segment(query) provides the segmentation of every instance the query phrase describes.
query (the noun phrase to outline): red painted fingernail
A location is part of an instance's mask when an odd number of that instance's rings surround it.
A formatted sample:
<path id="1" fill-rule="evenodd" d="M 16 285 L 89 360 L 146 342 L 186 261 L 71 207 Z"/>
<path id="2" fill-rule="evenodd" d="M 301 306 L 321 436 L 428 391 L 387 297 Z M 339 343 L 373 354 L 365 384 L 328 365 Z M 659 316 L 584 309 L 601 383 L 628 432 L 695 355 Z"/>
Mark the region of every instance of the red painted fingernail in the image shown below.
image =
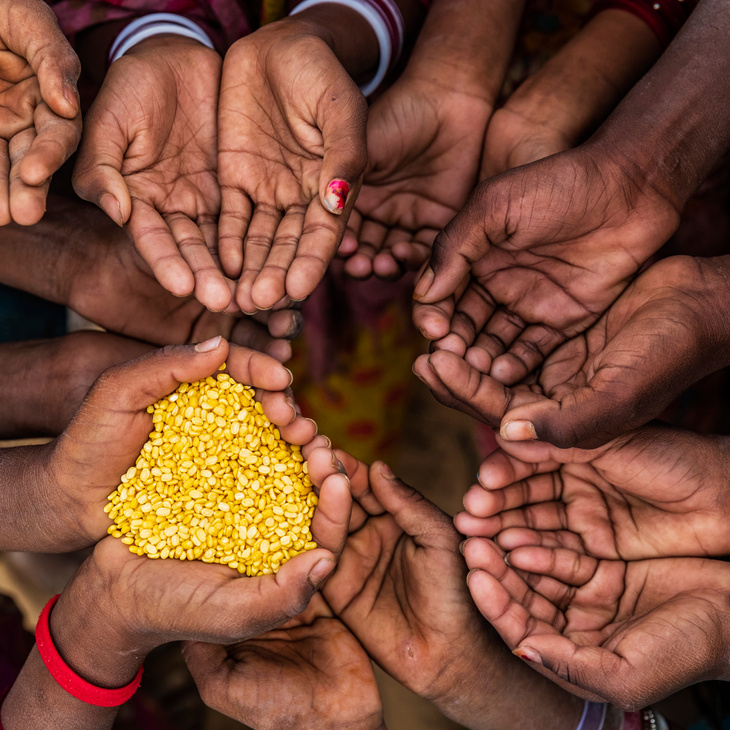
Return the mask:
<path id="1" fill-rule="evenodd" d="M 535 650 L 528 647 L 518 647 L 513 653 L 519 658 L 532 663 L 543 664 L 540 656 Z"/>
<path id="2" fill-rule="evenodd" d="M 349 192 L 350 187 L 347 181 L 335 179 L 328 184 L 324 199 L 324 206 L 332 213 L 339 214 L 344 210 Z"/>

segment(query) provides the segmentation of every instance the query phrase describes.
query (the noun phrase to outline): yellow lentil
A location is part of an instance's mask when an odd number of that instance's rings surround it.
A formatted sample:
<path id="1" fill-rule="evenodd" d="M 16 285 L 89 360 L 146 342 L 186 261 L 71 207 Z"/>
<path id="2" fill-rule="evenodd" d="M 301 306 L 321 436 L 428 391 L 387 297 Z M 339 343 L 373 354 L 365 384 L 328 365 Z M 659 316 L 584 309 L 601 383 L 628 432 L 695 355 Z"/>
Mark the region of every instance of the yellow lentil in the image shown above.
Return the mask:
<path id="1" fill-rule="evenodd" d="M 247 576 L 270 574 L 299 552 L 316 548 L 309 529 L 317 501 L 300 448 L 283 440 L 277 428 L 266 417 L 251 387 L 235 382 L 225 371 L 213 377 L 179 386 L 176 391 L 148 408 L 154 427 L 135 464 L 126 471 L 104 509 L 115 524 L 107 531 L 124 542 L 133 553 L 155 559 L 197 560 L 227 565 Z"/>

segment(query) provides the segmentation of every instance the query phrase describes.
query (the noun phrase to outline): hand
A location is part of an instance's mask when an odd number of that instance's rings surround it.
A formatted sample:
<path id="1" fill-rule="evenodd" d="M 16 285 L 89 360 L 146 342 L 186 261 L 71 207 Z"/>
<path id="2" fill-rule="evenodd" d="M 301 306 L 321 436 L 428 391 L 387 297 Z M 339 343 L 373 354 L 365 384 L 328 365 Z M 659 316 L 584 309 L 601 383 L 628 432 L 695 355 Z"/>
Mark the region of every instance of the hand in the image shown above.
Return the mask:
<path id="1" fill-rule="evenodd" d="M 50 453 L 44 470 L 46 490 L 41 493 L 37 504 L 57 523 L 51 533 L 52 550 L 68 551 L 93 544 L 106 534 L 110 522 L 103 510 L 109 494 L 118 486 L 120 477 L 134 462 L 151 429 L 152 419 L 146 408 L 174 390 L 180 382 L 192 382 L 211 375 L 225 360 L 232 378 L 262 390 L 261 401 L 267 416 L 279 427 L 282 437 L 294 444 L 307 445 L 317 433 L 313 422 L 298 415 L 289 390 L 291 375 L 280 363 L 261 353 L 229 345 L 226 341 L 217 338 L 200 346 L 174 346 L 152 352 L 132 362 L 110 369 L 99 378 L 70 424 L 56 442 L 49 445 Z"/>
<path id="2" fill-rule="evenodd" d="M 216 114 L 221 68 L 220 55 L 196 41 L 179 36 L 150 38 L 138 44 L 110 66 L 101 89 L 86 118 L 86 130 L 74 175 L 74 187 L 79 196 L 99 205 L 117 224 L 126 226 L 139 252 L 163 287 L 177 296 L 186 296 L 194 292 L 197 299 L 211 310 L 222 311 L 231 303 L 233 283 L 225 280 L 217 262 L 217 219 L 220 208 L 220 196 L 216 176 Z"/>
<path id="3" fill-rule="evenodd" d="M 432 67 L 429 76 L 424 78 L 406 71 L 373 105 L 369 113 L 368 130 L 369 168 L 339 254 L 349 256 L 344 269 L 355 278 L 367 278 L 373 274 L 388 279 L 396 277 L 405 271 L 418 269 L 429 256 L 434 237 L 463 206 L 476 181 L 484 135 L 492 107 L 485 88 L 482 96 L 454 89 L 447 78 L 435 79 Z"/>
<path id="4" fill-rule="evenodd" d="M 643 263 L 664 243 L 678 225 L 678 214 L 673 204 L 644 183 L 627 161 L 612 157 L 596 142 L 508 172 L 479 185 L 465 207 L 436 240 L 431 261 L 416 288 L 414 321 L 428 339 L 437 340 L 452 335 L 438 346 L 463 356 L 464 341 L 485 352 L 491 377 L 508 385 L 520 381 L 565 339 L 576 336 L 596 321 L 624 289 Z"/>
<path id="5" fill-rule="evenodd" d="M 366 162 L 365 136 L 366 104 L 364 98 L 325 41 L 315 35 L 309 24 L 291 18 L 260 29 L 233 44 L 224 59 L 219 118 L 219 178 L 222 194 L 220 226 L 220 254 L 225 273 L 239 281 L 235 299 L 243 311 L 251 313 L 290 300 L 301 300 L 309 296 L 321 280 L 340 243 Z"/>
<path id="6" fill-rule="evenodd" d="M 78 59 L 63 35 L 52 11 L 43 0 L 5 0 L 0 8 L 0 227 L 13 220 L 22 225 L 31 225 L 40 220 L 45 211 L 45 201 L 51 177 L 76 149 L 81 133 L 81 119 L 76 83 L 80 73 L 80 65 Z"/>
<path id="7" fill-rule="evenodd" d="M 681 558 L 629 561 L 596 560 L 573 550 L 526 546 L 510 552 L 508 565 L 501 550 L 488 539 L 472 537 L 463 548 L 470 571 L 468 582 L 475 603 L 514 652 L 548 678 L 571 685 L 575 693 L 592 698 L 598 697 L 629 710 L 640 709 L 691 684 L 708 679 L 730 679 L 727 655 L 730 608 L 730 565 L 718 560 Z"/>
<path id="8" fill-rule="evenodd" d="M 547 358 L 535 381 L 509 388 L 488 374 L 492 360 L 482 348 L 486 338 L 480 335 L 463 359 L 447 351 L 421 357 L 416 364 L 417 374 L 428 384 L 438 399 L 493 425 L 501 424 L 501 436 L 512 441 L 537 438 L 562 447 L 596 447 L 658 415 L 682 391 L 696 381 L 730 362 L 730 349 L 726 332 L 730 331 L 725 294 L 730 258 L 707 258 L 671 257 L 655 264 L 641 275 L 590 330 L 568 341 Z M 462 356 L 467 343 L 450 335 L 451 347 L 459 343 Z"/>
<path id="9" fill-rule="evenodd" d="M 355 635 L 372 658 L 393 677 L 419 695 L 434 703 L 446 716 L 471 728 L 497 729 L 516 724 L 529 729 L 539 706 L 541 728 L 562 728 L 578 721 L 579 711 L 572 699 L 543 682 L 533 683 L 525 667 L 511 660 L 468 598 L 465 580 L 465 567 L 458 551 L 459 538 L 448 516 L 394 476 L 382 462 L 369 466 L 338 450 L 339 455 L 349 475 L 355 501 L 349 536 L 338 568 L 321 591 L 334 612 Z M 490 701 L 495 696 L 501 697 L 500 704 Z M 515 694 L 516 685 L 524 688 Z"/>
<path id="10" fill-rule="evenodd" d="M 493 538 L 506 551 L 528 544 L 579 549 L 598 559 L 629 560 L 675 556 L 714 557 L 730 553 L 727 517 L 730 513 L 730 492 L 725 488 L 730 456 L 726 438 L 699 435 L 653 425 L 625 435 L 594 451 L 561 450 L 544 443 L 511 444 L 500 440 L 501 449 L 491 454 L 480 467 L 479 480 L 464 496 L 465 511 L 454 519 L 461 534 Z"/>
<path id="11" fill-rule="evenodd" d="M 306 610 L 278 629 L 248 641 L 229 646 L 190 642 L 182 650 L 205 704 L 257 730 L 286 730 L 290 728 L 315 727 L 325 730 L 341 729 L 384 730 L 382 703 L 370 660 L 356 639 L 334 615 L 320 594 L 315 594 Z"/>

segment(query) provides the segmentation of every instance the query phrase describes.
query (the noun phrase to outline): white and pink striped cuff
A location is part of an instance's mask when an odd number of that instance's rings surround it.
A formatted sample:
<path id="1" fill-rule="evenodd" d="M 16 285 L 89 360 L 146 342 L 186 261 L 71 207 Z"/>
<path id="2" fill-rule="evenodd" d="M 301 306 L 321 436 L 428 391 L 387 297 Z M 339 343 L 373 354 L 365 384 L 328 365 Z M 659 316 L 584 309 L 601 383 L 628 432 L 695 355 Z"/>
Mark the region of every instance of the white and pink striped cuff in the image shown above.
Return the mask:
<path id="1" fill-rule="evenodd" d="M 179 35 L 194 39 L 212 49 L 214 45 L 206 32 L 195 22 L 185 17 L 170 13 L 153 13 L 136 19 L 126 26 L 117 37 L 111 47 L 109 54 L 109 60 L 110 64 L 122 56 L 135 45 L 148 38 L 156 35 L 169 34 Z"/>
<path id="2" fill-rule="evenodd" d="M 291 15 L 295 14 L 313 6 L 323 4 L 333 4 L 345 6 L 359 13 L 371 26 L 377 38 L 380 53 L 378 66 L 374 76 L 370 81 L 360 87 L 365 96 L 372 94 L 381 84 L 391 68 L 397 64 L 403 49 L 405 30 L 402 14 L 397 4 L 392 0 L 304 0 L 291 11 Z"/>

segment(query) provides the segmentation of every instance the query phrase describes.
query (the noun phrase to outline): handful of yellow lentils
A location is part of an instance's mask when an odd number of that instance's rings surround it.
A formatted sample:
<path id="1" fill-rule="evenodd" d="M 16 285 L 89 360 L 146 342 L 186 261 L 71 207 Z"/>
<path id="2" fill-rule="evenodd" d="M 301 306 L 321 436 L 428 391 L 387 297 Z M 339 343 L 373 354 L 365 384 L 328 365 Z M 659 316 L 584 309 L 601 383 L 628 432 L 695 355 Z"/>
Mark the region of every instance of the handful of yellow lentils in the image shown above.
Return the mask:
<path id="1" fill-rule="evenodd" d="M 135 464 L 121 478 L 121 484 L 109 497 L 105 510 L 115 523 L 108 532 L 123 541 L 133 553 L 156 559 L 196 560 L 225 564 L 249 576 L 274 573 L 289 559 L 300 552 L 317 547 L 309 529 L 317 501 L 300 448 L 286 442 L 264 414 L 252 388 L 236 382 L 224 371 L 213 377 L 180 385 L 174 393 L 149 407 L 155 425 Z"/>

